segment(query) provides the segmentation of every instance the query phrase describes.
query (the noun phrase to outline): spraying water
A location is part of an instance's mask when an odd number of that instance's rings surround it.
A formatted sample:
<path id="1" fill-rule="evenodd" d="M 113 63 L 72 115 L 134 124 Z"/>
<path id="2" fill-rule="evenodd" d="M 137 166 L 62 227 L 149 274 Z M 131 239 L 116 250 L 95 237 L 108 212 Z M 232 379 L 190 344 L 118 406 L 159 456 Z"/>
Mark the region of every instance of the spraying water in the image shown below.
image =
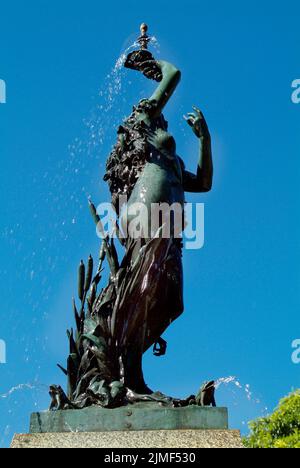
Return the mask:
<path id="1" fill-rule="evenodd" d="M 7 393 L 0 395 L 0 399 L 6 399 L 10 397 L 15 393 L 20 391 L 29 390 L 39 390 L 44 392 L 46 389 L 48 392 L 48 386 L 43 384 L 34 384 L 28 383 L 26 384 L 20 384 L 16 386 L 11 388 Z"/>
<path id="2" fill-rule="evenodd" d="M 253 400 L 253 394 L 250 388 L 249 384 L 242 385 L 237 378 L 233 376 L 228 376 L 230 377 L 220 378 L 215 382 L 215 387 L 217 391 L 223 384 L 223 386 L 227 386 L 231 384 L 237 388 L 238 389 L 243 391 L 248 401 L 252 401 L 252 400 L 256 402 L 254 403 L 260 404 L 261 402 L 259 398 L 256 398 Z"/>

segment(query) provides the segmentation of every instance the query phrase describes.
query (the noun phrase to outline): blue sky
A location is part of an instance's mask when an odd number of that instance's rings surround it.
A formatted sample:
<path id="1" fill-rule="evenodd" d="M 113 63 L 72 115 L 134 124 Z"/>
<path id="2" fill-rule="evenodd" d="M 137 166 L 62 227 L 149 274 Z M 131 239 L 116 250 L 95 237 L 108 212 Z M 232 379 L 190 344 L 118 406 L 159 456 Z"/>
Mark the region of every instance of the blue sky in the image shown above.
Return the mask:
<path id="1" fill-rule="evenodd" d="M 56 368 L 56 362 L 64 363 L 67 353 L 66 328 L 72 324 L 71 299 L 76 290 L 76 269 L 81 258 L 97 254 L 98 242 L 87 206 L 89 194 L 97 202 L 108 201 L 108 191 L 101 181 L 106 158 L 115 139 L 116 127 L 139 99 L 150 95 L 153 86 L 131 71 L 111 73 L 117 59 L 136 37 L 140 23 L 145 20 L 160 43 L 156 56 L 175 63 L 183 72 L 182 82 L 165 113 L 177 142 L 179 152 L 190 170 L 197 168 L 197 141 L 181 118 L 195 103 L 205 112 L 213 137 L 215 176 L 213 192 L 205 195 L 188 195 L 188 201 L 206 203 L 206 244 L 202 250 L 184 252 L 186 313 L 166 333 L 169 344 L 168 356 L 160 359 L 147 355 L 145 359 L 146 379 L 151 387 L 176 396 L 186 396 L 195 392 L 205 379 L 236 376 L 242 388 L 232 384 L 220 387 L 217 403 L 229 406 L 232 427 L 246 431 L 245 422 L 274 408 L 280 398 L 299 385 L 300 367 L 291 363 L 291 341 L 300 337 L 299 316 L 300 237 L 299 186 L 300 107 L 291 102 L 291 82 L 299 77 L 300 4 L 292 1 L 277 5 L 272 2 L 188 1 L 182 3 L 152 2 L 46 1 L 14 1 L 1 3 L 0 55 L 0 78 L 7 83 L 7 104 L 0 106 L 0 183 L 1 208 L 0 231 L 0 286 L 2 302 L 0 336 L 7 343 L 7 365 L 0 365 L 0 446 L 8 446 L 14 432 L 27 432 L 30 412 L 48 407 L 47 385 L 54 383 L 64 384 L 64 379 Z M 29 383 L 33 388 L 22 388 L 3 398 L 12 388 Z M 253 396 L 247 398 L 247 384 Z"/>

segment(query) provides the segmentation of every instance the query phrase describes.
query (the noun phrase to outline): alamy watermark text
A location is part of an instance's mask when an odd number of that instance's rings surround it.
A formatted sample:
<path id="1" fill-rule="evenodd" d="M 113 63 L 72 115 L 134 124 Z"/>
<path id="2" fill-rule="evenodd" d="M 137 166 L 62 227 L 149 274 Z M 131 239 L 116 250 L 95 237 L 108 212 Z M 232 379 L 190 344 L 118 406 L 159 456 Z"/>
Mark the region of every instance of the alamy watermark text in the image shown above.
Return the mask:
<path id="1" fill-rule="evenodd" d="M 0 79 L 0 104 L 6 104 L 6 82 L 4 80 Z"/>
<path id="2" fill-rule="evenodd" d="M 5 341 L 0 339 L 0 364 L 6 364 L 6 345 Z"/>
<path id="3" fill-rule="evenodd" d="M 98 206 L 97 211 L 99 222 L 97 226 L 97 233 L 98 237 L 103 238 L 109 237 L 114 238 L 118 237 L 124 239 L 152 239 L 156 238 L 171 239 L 181 239 L 185 241 L 185 246 L 187 250 L 195 250 L 203 248 L 205 240 L 204 225 L 205 221 L 204 217 L 205 211 L 204 203 L 195 204 L 187 203 L 183 205 L 179 203 L 167 204 L 169 203 L 153 203 L 149 205 L 141 202 L 135 203 L 129 203 L 126 196 L 121 198 L 119 210 L 119 226 L 118 223 L 118 217 L 114 208 L 111 203 L 103 203 Z M 118 228 L 116 231 L 116 224 Z"/>
<path id="4" fill-rule="evenodd" d="M 300 79 L 295 79 L 292 83 L 292 87 L 293 91 L 291 97 L 293 103 L 296 104 L 300 104 Z"/>
<path id="5" fill-rule="evenodd" d="M 300 363 L 300 339 L 295 339 L 292 343 L 292 349 L 294 350 L 292 354 L 292 360 L 293 364 L 299 365 Z"/>

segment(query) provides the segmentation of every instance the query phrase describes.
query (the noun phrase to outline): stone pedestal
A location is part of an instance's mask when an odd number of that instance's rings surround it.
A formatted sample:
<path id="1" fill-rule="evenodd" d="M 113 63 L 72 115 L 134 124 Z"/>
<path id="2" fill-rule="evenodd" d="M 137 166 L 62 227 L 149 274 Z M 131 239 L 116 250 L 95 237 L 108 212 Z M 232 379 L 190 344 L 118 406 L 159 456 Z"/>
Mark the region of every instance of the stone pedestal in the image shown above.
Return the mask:
<path id="1" fill-rule="evenodd" d="M 243 447 L 239 431 L 228 431 L 228 412 L 226 408 L 203 408 L 195 406 L 191 406 L 184 408 L 167 408 L 154 403 L 142 403 L 115 409 L 104 409 L 97 407 L 92 407 L 82 410 L 70 410 L 66 411 L 34 413 L 31 417 L 30 428 L 30 434 L 15 436 L 11 448 L 104 448 L 108 449 L 119 448 L 158 448 L 162 449 L 175 448 L 216 448 L 220 447 L 237 448 Z"/>
<path id="2" fill-rule="evenodd" d="M 37 434 L 19 435 L 15 436 L 11 447 L 16 449 L 19 448 L 94 448 L 115 449 L 133 449 L 137 448 L 156 449 L 185 449 L 208 448 L 243 448 L 241 437 L 239 431 L 221 430 L 173 430 L 161 431 L 136 431 L 85 433 L 57 433 Z"/>

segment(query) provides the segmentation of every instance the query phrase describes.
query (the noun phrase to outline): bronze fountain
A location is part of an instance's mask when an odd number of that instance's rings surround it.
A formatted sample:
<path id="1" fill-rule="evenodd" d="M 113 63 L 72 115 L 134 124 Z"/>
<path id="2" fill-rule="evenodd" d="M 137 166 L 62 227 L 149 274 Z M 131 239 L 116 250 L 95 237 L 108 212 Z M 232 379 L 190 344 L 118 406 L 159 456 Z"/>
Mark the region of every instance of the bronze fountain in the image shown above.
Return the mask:
<path id="1" fill-rule="evenodd" d="M 151 346 L 156 357 L 165 354 L 167 345 L 162 336 L 165 331 L 184 311 L 182 254 L 183 240 L 174 235 L 176 226 L 172 226 L 170 238 L 151 233 L 146 236 L 124 238 L 120 233 L 129 219 L 123 217 L 124 198 L 129 208 L 142 199 L 147 208 L 156 203 L 179 204 L 184 218 L 185 192 L 204 193 L 212 189 L 213 168 L 210 132 L 202 112 L 195 107 L 185 118 L 200 143 L 198 163 L 196 173 L 191 173 L 186 170 L 183 159 L 177 154 L 175 138 L 169 133 L 163 111 L 180 82 L 181 72 L 171 63 L 156 60 L 148 49 L 151 39 L 147 34 L 149 28 L 143 23 L 138 41 L 140 48 L 127 56 L 125 67 L 143 74 L 148 79 L 159 83 L 152 96 L 139 102 L 133 109 L 132 113 L 118 128 L 117 141 L 108 159 L 104 180 L 109 184 L 113 206 L 118 218 L 116 231 L 124 252 L 123 258 L 119 260 L 114 239 L 104 234 L 99 256 L 99 263 L 96 270 L 91 256 L 86 266 L 81 262 L 79 269 L 78 293 L 80 308 L 73 304 L 76 329 L 68 331 L 70 350 L 66 369 L 59 366 L 67 377 L 68 383 L 67 395 L 60 387 L 53 385 L 50 390 L 52 400 L 50 410 L 81 409 L 94 405 L 106 408 L 114 408 L 139 402 L 157 402 L 162 405 L 178 407 L 192 405 L 206 406 L 215 405 L 215 386 L 213 381 L 204 384 L 197 396 L 193 395 L 185 400 L 176 399 L 151 391 L 145 382 L 142 367 L 142 357 Z M 110 269 L 109 283 L 99 291 L 103 265 L 106 259 Z M 95 222 L 101 231 L 101 220 L 94 205 L 90 200 L 90 209 Z M 146 216 L 142 219 L 142 232 L 149 232 L 150 218 Z"/>

